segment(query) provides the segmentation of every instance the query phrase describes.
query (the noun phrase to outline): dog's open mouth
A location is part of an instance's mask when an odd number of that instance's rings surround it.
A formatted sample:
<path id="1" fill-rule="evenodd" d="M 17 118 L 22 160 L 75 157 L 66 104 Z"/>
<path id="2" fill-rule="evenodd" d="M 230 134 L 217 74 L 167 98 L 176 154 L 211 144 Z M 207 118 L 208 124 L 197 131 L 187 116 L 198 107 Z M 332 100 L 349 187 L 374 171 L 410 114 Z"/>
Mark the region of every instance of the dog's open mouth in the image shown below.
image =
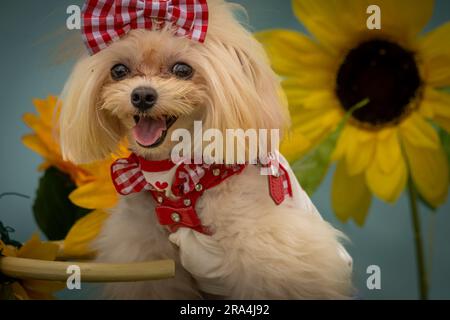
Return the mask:
<path id="1" fill-rule="evenodd" d="M 166 137 L 168 131 L 172 125 L 176 122 L 177 118 L 172 116 L 168 116 L 161 118 L 155 119 L 150 117 L 144 116 L 140 116 L 136 115 L 134 118 L 136 125 L 133 129 L 133 134 L 136 141 L 141 147 L 146 148 L 154 148 L 160 146 L 164 141 Z"/>

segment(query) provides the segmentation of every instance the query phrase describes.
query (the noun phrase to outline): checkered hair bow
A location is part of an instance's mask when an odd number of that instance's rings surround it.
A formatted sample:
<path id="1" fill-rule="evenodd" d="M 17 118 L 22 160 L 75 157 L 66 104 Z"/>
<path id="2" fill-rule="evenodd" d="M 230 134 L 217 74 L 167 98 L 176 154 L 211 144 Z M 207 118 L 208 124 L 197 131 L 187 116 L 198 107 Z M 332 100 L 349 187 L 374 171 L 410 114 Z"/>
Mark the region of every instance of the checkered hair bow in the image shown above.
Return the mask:
<path id="1" fill-rule="evenodd" d="M 205 39 L 208 27 L 208 8 L 206 0 L 96 0 L 87 0 L 83 8 L 82 21 L 83 25 L 82 27 L 83 39 L 90 53 L 94 54 L 105 48 L 110 44 L 125 35 L 131 30 L 140 28 L 145 29 L 154 30 L 162 28 L 167 22 L 171 23 L 174 27 L 178 36 L 184 36 L 202 43 Z"/>

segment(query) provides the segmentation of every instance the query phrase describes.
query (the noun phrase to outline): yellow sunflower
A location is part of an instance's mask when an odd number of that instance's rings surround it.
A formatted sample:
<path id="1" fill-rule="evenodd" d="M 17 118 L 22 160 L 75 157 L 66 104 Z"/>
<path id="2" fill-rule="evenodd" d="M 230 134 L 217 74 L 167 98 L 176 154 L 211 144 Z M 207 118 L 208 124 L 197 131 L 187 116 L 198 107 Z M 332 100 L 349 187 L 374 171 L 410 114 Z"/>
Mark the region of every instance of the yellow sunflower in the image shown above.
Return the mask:
<path id="1" fill-rule="evenodd" d="M 24 136 L 21 141 L 29 148 L 43 157 L 44 163 L 39 166 L 39 170 L 45 170 L 52 166 L 69 175 L 76 186 L 75 190 L 68 196 L 71 202 L 80 207 L 94 210 L 76 223 L 70 231 L 63 245 L 63 254 L 72 257 L 85 257 L 95 254 L 90 247 L 90 243 L 98 234 L 104 221 L 108 215 L 104 209 L 113 208 L 119 199 L 110 178 L 110 164 L 119 157 L 127 157 L 129 153 L 125 141 L 121 144 L 117 155 L 112 155 L 107 159 L 84 165 L 77 165 L 63 159 L 58 141 L 59 132 L 57 122 L 61 107 L 61 103 L 56 96 L 50 96 L 46 99 L 35 99 L 33 102 L 39 114 L 27 113 L 22 117 L 24 121 L 34 132 Z"/>
<path id="2" fill-rule="evenodd" d="M 109 213 L 103 210 L 95 210 L 84 217 L 78 220 L 70 230 L 62 244 L 61 251 L 64 258 L 79 258 L 88 259 L 94 257 L 96 253 L 94 249 L 91 247 L 91 243 L 97 238 L 106 220 L 109 216 Z"/>
<path id="3" fill-rule="evenodd" d="M 311 146 L 316 145 L 337 128 L 346 113 L 355 105 L 365 99 L 369 99 L 369 103 L 354 112 L 341 133 L 332 157 L 337 163 L 332 189 L 332 203 L 337 216 L 343 221 L 353 218 L 360 226 L 364 223 L 371 201 L 371 193 L 387 202 L 395 202 L 405 187 L 410 175 L 421 197 L 432 206 L 438 206 L 446 200 L 448 188 L 448 160 L 441 144 L 436 125 L 450 132 L 450 95 L 439 89 L 450 86 L 450 22 L 425 35 L 419 34 L 432 15 L 434 2 L 426 0 L 338 0 L 292 0 L 295 15 L 310 33 L 311 37 L 292 31 L 279 29 L 262 32 L 257 35 L 266 48 L 276 72 L 283 77 L 283 87 L 288 97 L 294 132 L 306 136 L 311 142 Z M 369 5 L 377 5 L 381 11 L 381 30 L 368 30 L 367 20 L 371 16 L 367 12 Z M 284 149 L 296 149 L 296 143 L 294 138 Z M 296 161 L 298 157 L 290 157 L 289 161 Z"/>
<path id="4" fill-rule="evenodd" d="M 39 167 L 40 170 L 45 170 L 51 166 L 58 168 L 61 171 L 69 175 L 77 185 L 81 185 L 87 181 L 92 180 L 89 176 L 88 172 L 68 161 L 64 161 L 57 141 L 58 137 L 58 132 L 56 124 L 60 113 L 61 105 L 56 96 L 49 96 L 45 99 L 34 99 L 33 102 L 38 114 L 28 113 L 24 114 L 23 119 L 26 125 L 30 127 L 34 132 L 26 135 L 22 138 L 22 142 L 29 148 L 43 157 L 44 161 Z"/>
<path id="5" fill-rule="evenodd" d="M 40 165 L 39 169 L 44 170 L 52 166 L 69 175 L 77 187 L 71 194 L 69 198 L 72 202 L 80 207 L 91 209 L 104 209 L 113 207 L 117 203 L 118 197 L 110 178 L 110 165 L 118 157 L 126 157 L 129 153 L 126 147 L 126 143 L 122 144 L 118 155 L 104 160 L 85 165 L 76 165 L 69 161 L 65 161 L 62 156 L 58 138 L 59 133 L 57 123 L 61 107 L 61 102 L 54 96 L 49 96 L 46 100 L 36 99 L 33 102 L 39 114 L 27 113 L 22 117 L 24 121 L 34 132 L 23 137 L 22 141 L 26 146 L 40 155 L 44 158 L 44 163 Z"/>
<path id="6" fill-rule="evenodd" d="M 58 247 L 56 244 L 50 243 L 45 243 L 40 241 L 39 236 L 36 234 L 19 249 L 11 245 L 7 245 L 0 240 L 0 256 L 24 258 L 50 261 L 54 261 L 57 257 Z M 55 292 L 65 288 L 65 283 L 50 281 L 27 279 L 12 282 L 10 286 L 15 299 L 20 300 L 27 300 L 31 299 L 36 300 L 47 300 L 54 299 L 53 294 Z"/>

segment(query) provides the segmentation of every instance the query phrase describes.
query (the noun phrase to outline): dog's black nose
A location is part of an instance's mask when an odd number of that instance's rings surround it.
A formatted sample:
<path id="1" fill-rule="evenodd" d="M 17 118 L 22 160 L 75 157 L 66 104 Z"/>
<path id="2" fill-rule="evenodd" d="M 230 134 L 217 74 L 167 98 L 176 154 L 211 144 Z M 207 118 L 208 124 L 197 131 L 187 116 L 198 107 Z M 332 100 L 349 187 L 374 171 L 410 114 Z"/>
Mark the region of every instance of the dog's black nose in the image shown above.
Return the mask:
<path id="1" fill-rule="evenodd" d="M 131 101 L 133 105 L 141 111 L 145 111 L 149 109 L 154 106 L 158 98 L 158 94 L 157 94 L 156 90 L 150 87 L 139 87 L 135 89 L 134 89 L 132 93 L 131 94 Z"/>

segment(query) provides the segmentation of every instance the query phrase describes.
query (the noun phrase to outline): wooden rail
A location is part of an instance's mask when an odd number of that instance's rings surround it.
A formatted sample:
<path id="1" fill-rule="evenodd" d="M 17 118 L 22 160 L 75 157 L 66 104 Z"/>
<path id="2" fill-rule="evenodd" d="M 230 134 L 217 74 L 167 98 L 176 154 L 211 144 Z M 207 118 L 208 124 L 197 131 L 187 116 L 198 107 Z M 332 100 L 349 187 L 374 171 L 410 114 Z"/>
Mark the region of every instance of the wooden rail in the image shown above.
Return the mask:
<path id="1" fill-rule="evenodd" d="M 165 260 L 119 264 L 84 262 L 72 262 L 48 261 L 10 257 L 0 257 L 0 273 L 13 278 L 22 279 L 50 280 L 55 281 L 66 281 L 69 275 L 67 271 L 70 266 L 75 265 L 79 267 L 81 272 L 81 282 L 129 282 L 155 280 L 173 278 L 175 275 L 175 265 L 173 260 Z"/>

